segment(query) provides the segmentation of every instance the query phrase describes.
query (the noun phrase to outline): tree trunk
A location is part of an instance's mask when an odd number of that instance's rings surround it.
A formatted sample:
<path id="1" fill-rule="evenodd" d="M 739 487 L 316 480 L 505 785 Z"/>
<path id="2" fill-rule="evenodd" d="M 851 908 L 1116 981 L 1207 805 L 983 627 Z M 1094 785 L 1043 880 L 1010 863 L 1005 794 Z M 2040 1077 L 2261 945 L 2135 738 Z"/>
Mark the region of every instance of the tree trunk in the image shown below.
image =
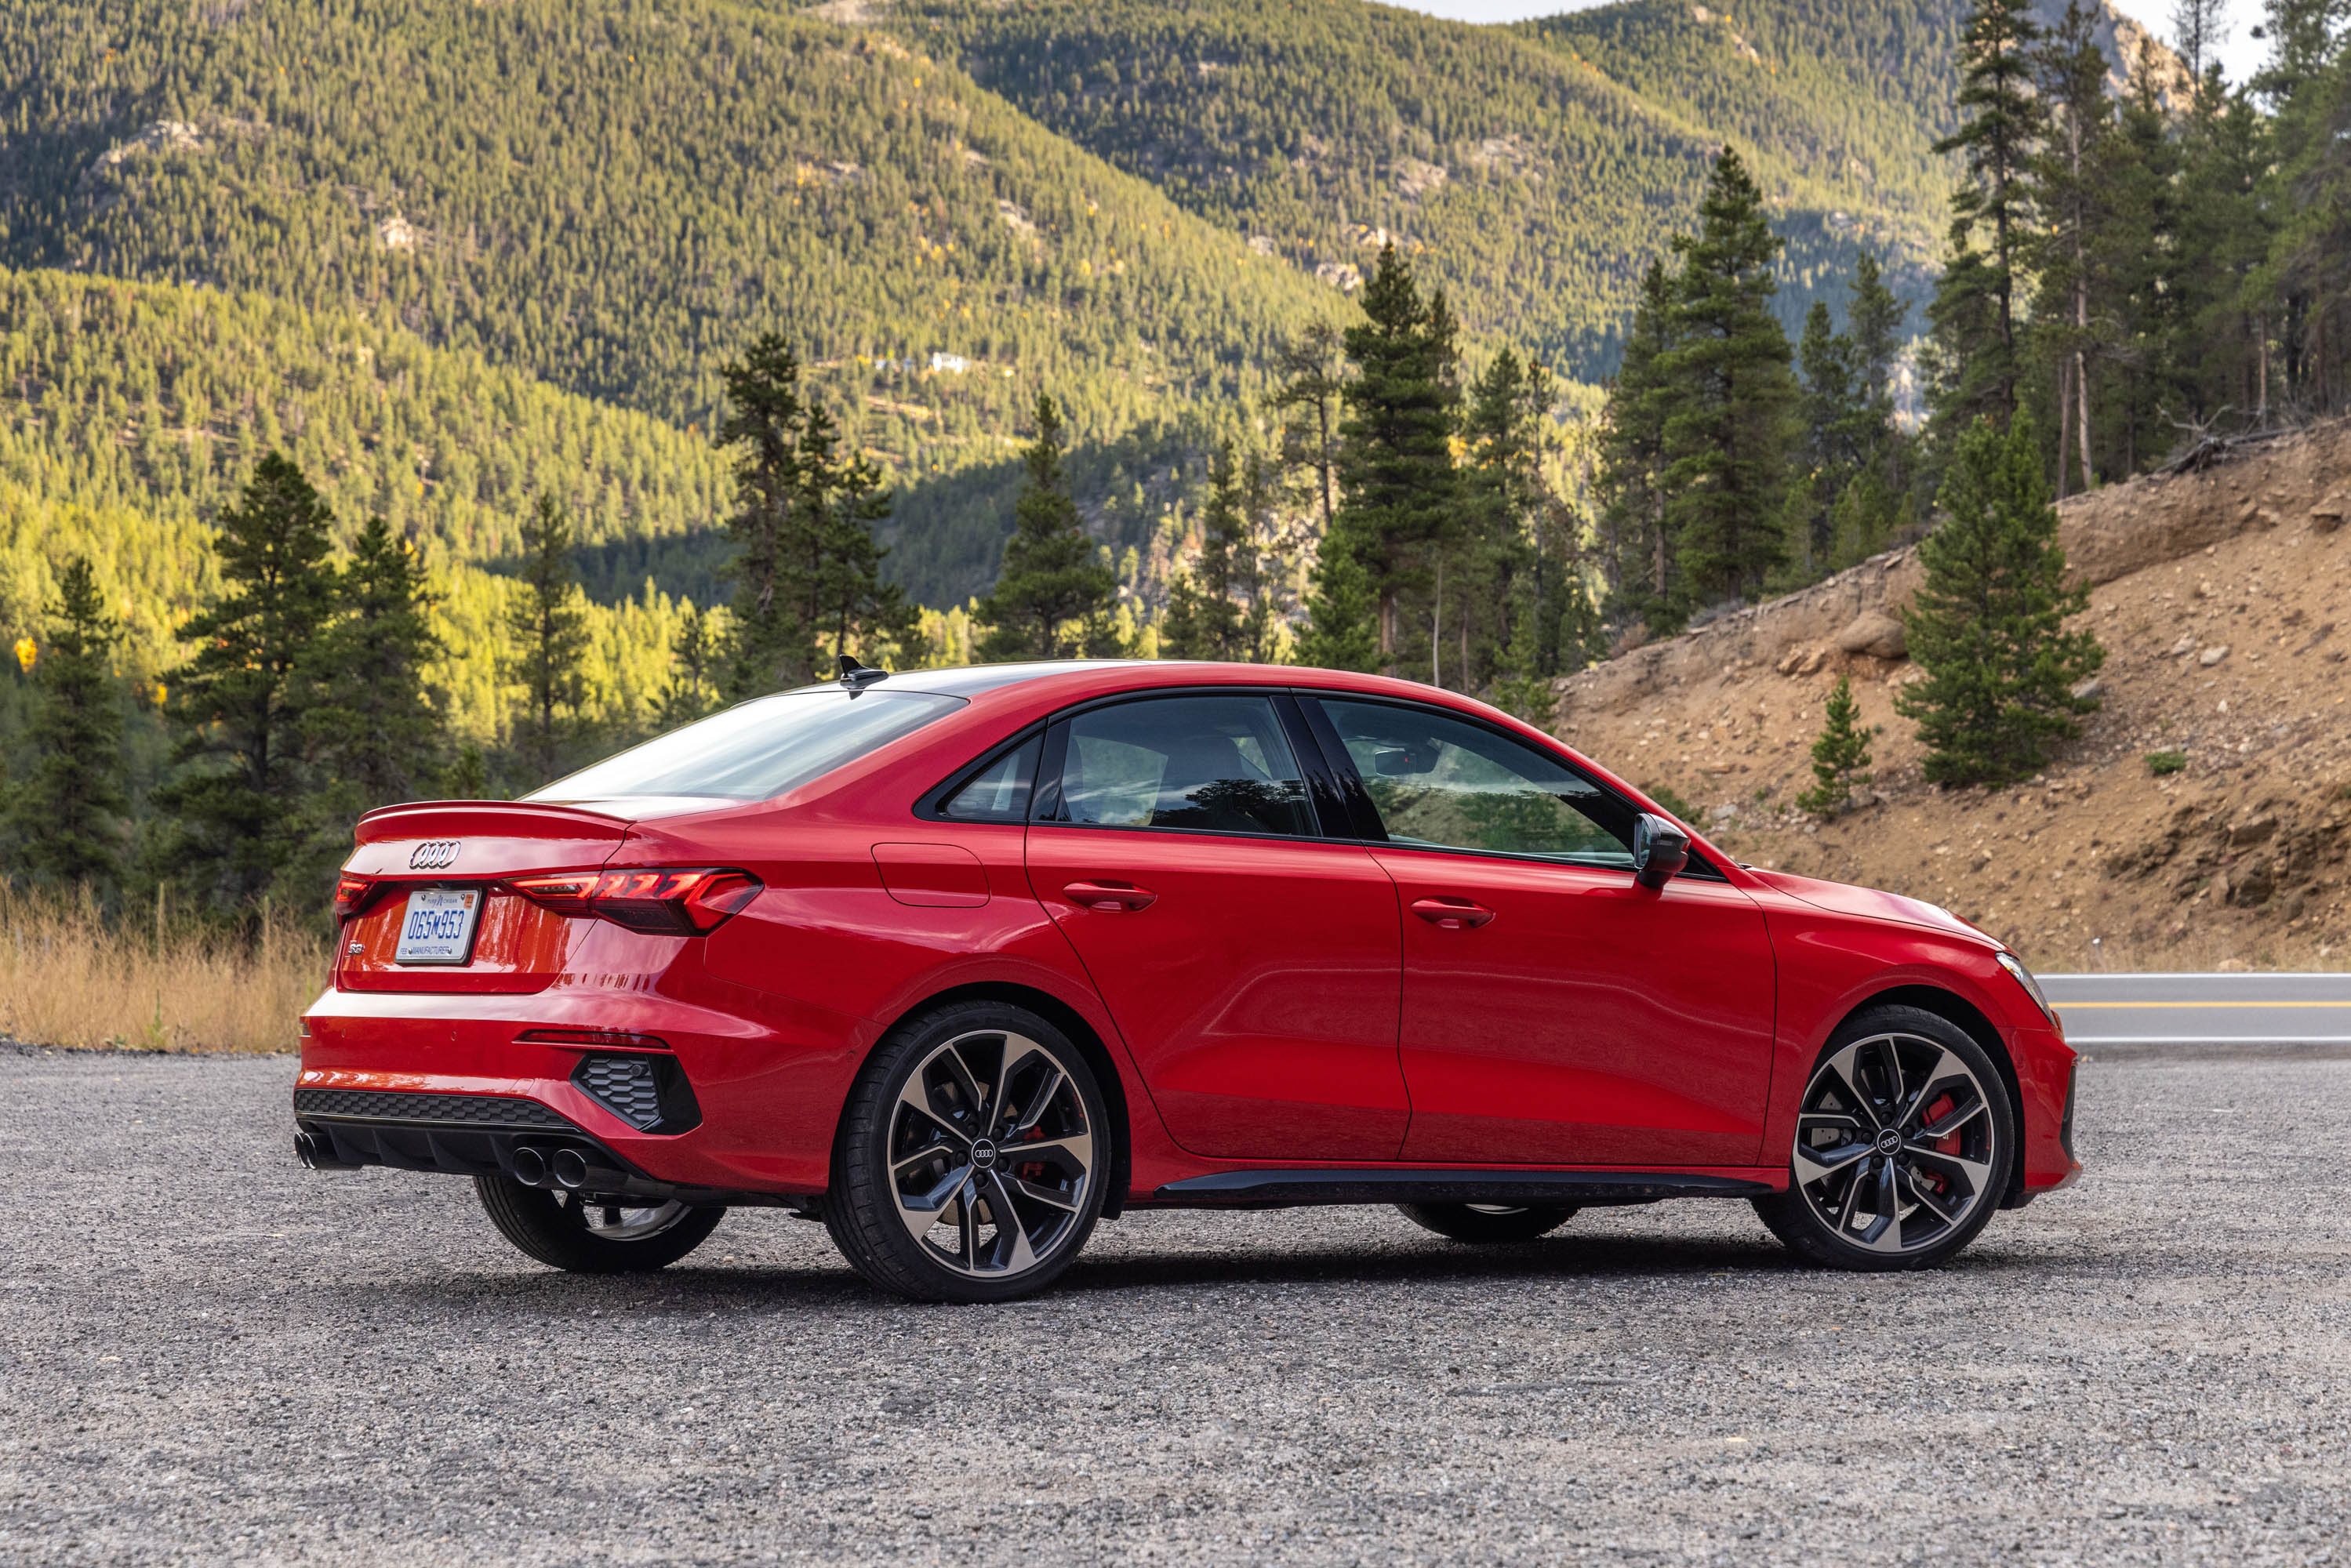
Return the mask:
<path id="1" fill-rule="evenodd" d="M 2074 364 L 2071 357 L 2061 355 L 2058 363 L 2057 405 L 2060 415 L 2060 429 L 2056 450 L 2055 498 L 2061 501 L 2068 497 L 2073 404 L 2070 382 Z"/>

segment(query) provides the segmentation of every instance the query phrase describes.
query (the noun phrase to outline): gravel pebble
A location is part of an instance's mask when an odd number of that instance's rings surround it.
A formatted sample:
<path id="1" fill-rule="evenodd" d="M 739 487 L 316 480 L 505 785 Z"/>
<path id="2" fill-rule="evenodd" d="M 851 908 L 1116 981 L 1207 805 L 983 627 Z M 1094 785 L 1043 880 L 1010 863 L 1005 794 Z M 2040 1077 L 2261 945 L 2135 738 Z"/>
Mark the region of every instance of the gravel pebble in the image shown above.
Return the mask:
<path id="1" fill-rule="evenodd" d="M 2315 1563 L 2345 1553 L 2351 1180 L 2338 1145 L 2351 1061 L 2095 1063 L 2084 1069 L 2079 1134 L 2085 1181 L 1993 1225 L 1953 1266 L 1928 1275 L 1855 1278 L 1795 1268 L 1742 1204 L 1694 1202 L 1585 1213 L 1544 1243 L 1483 1252 L 1437 1240 L 1386 1209 L 1138 1214 L 1104 1227 L 1064 1284 L 1041 1300 L 994 1309 L 907 1306 L 861 1285 L 817 1227 L 775 1212 L 738 1212 L 686 1263 L 650 1279 L 568 1277 L 529 1263 L 494 1233 L 462 1180 L 382 1171 L 309 1174 L 288 1153 L 291 1060 L 0 1052 L 11 1113 L 0 1136 L 12 1200 L 0 1218 L 0 1563 Z"/>

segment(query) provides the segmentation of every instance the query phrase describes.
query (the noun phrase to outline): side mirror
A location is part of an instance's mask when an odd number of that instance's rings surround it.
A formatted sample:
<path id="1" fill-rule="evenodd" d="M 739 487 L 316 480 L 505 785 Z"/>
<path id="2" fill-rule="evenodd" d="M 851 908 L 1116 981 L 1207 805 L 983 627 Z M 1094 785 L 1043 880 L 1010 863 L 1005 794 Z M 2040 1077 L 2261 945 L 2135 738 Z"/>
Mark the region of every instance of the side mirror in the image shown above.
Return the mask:
<path id="1" fill-rule="evenodd" d="M 1666 818 L 1651 813 L 1642 813 L 1635 820 L 1632 854 L 1637 884 L 1658 891 L 1686 866 L 1688 859 L 1688 836 Z"/>

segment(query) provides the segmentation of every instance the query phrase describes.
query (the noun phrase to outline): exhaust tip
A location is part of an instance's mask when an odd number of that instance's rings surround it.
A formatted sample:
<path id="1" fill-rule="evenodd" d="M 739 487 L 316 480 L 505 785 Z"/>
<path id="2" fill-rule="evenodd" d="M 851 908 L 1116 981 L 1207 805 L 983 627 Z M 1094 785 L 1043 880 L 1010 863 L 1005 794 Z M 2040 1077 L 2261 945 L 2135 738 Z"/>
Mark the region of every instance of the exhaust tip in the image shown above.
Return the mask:
<path id="1" fill-rule="evenodd" d="M 511 1156 L 511 1165 L 514 1177 L 527 1186 L 539 1186 L 548 1179 L 548 1167 L 546 1158 L 539 1150 L 526 1145 L 514 1148 Z"/>
<path id="2" fill-rule="evenodd" d="M 585 1185 L 589 1176 L 589 1168 L 585 1158 L 578 1150 L 567 1148 L 557 1151 L 548 1164 L 548 1170 L 557 1183 L 569 1189 L 577 1191 Z"/>
<path id="3" fill-rule="evenodd" d="M 360 1168 L 357 1163 L 342 1159 L 337 1153 L 330 1140 L 322 1134 L 308 1132 L 298 1132 L 294 1136 L 294 1151 L 302 1166 L 314 1171 L 346 1170 Z"/>

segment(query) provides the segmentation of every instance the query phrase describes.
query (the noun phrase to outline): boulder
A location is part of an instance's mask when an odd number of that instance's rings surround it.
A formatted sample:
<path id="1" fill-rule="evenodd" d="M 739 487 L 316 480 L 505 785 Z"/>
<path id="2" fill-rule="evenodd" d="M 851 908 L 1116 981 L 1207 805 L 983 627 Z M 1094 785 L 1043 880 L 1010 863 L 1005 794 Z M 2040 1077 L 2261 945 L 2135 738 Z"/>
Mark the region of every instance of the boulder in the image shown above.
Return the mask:
<path id="1" fill-rule="evenodd" d="M 1891 661 L 1907 657 L 1907 636 L 1902 622 L 1883 612 L 1872 611 L 1864 612 L 1846 624 L 1834 637 L 1835 646 L 1847 654 L 1864 654 Z"/>

